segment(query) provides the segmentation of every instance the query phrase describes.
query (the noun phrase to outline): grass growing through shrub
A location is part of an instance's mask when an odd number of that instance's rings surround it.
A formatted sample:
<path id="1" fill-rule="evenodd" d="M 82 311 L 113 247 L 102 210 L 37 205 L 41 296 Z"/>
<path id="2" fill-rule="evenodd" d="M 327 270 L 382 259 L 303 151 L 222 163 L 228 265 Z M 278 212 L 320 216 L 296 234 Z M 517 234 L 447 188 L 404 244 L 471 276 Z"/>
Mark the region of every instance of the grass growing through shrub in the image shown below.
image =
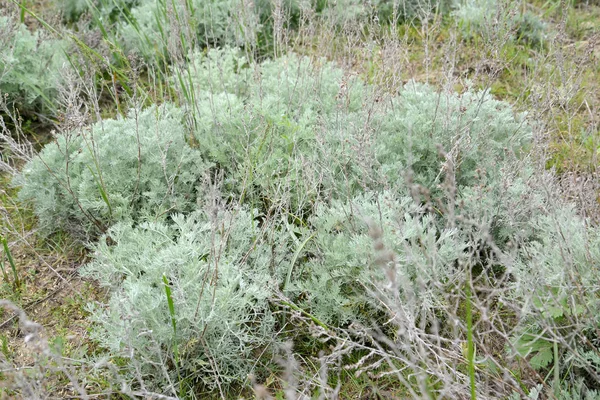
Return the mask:
<path id="1" fill-rule="evenodd" d="M 20 226 L 6 205 L 1 234 L 18 238 L 10 259 L 27 298 L 33 271 L 20 265 L 26 258 L 12 255 L 40 245 L 61 244 L 39 256 L 57 278 L 69 282 L 50 260 L 55 251 L 66 253 L 79 242 L 87 249 L 69 271 L 101 288 L 103 295 L 76 302 L 88 326 L 87 348 L 64 358 L 38 336 L 39 328 L 20 312 L 21 328 L 37 346 L 30 355 L 36 360 L 28 377 L 12 367 L 24 361 L 8 359 L 9 345 L 3 347 L 11 382 L 10 395 L 40 396 L 49 391 L 78 396 L 120 394 L 131 397 L 178 398 L 255 396 L 259 398 L 349 397 L 456 398 L 469 393 L 471 398 L 595 398 L 599 385 L 598 332 L 600 232 L 592 220 L 597 216 L 595 96 L 583 83 L 597 83 L 593 44 L 582 50 L 564 47 L 579 9 L 546 4 L 497 2 L 477 19 L 461 10 L 478 4 L 408 4 L 402 11 L 384 2 L 375 4 L 218 3 L 164 2 L 87 3 L 64 14 L 72 33 L 56 25 L 65 38 L 76 38 L 79 53 L 69 59 L 79 67 L 56 92 L 58 120 L 52 141 L 36 154 L 22 138 L 17 108 L 3 107 L 14 128 L 3 123 L 2 164 L 20 193 L 6 198 L 24 210 L 31 206 L 39 228 Z M 581 152 L 554 151 L 581 134 Z M 584 190 L 577 198 L 566 171 L 571 171 Z M 225 21 L 236 21 L 236 29 L 225 28 Z M 34 302 L 18 304 L 27 312 Z"/>

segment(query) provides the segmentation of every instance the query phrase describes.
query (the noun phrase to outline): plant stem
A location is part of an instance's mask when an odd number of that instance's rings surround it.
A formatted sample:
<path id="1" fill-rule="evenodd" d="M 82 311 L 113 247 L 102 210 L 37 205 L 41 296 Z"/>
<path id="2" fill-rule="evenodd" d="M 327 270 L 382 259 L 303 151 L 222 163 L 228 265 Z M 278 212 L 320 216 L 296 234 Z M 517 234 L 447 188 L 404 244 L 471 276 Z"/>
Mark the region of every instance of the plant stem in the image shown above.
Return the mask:
<path id="1" fill-rule="evenodd" d="M 474 349 L 473 332 L 472 310 L 471 297 L 472 293 L 471 288 L 471 276 L 470 271 L 467 275 L 467 281 L 465 289 L 466 301 L 466 312 L 467 334 L 467 350 L 468 368 L 470 384 L 470 394 L 471 400 L 476 400 L 475 371 L 475 365 L 474 361 L 475 353 Z"/>

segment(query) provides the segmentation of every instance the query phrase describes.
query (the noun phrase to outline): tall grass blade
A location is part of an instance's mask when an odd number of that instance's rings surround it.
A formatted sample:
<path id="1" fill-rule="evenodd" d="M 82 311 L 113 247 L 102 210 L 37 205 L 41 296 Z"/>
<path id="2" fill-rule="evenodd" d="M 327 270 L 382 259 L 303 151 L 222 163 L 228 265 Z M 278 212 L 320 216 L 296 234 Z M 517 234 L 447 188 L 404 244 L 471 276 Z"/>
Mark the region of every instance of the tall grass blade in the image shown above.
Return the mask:
<path id="1" fill-rule="evenodd" d="M 109 211 L 109 214 L 112 218 L 112 207 L 108 197 L 108 195 L 101 181 L 91 168 L 89 165 L 87 167 L 92 175 L 97 186 L 99 192 L 103 200 L 107 206 Z"/>
<path id="2" fill-rule="evenodd" d="M 6 238 L 2 237 L 1 239 L 4 251 L 6 255 L 10 265 L 13 272 L 14 284 L 13 282 L 14 288 L 18 290 L 21 286 L 21 282 L 18 275 L 17 268 L 9 248 L 8 245 Z M 3 270 L 4 272 L 4 267 Z"/>
<path id="3" fill-rule="evenodd" d="M 299 256 L 306 245 L 316 234 L 316 233 L 317 232 L 313 233 L 308 237 L 300 244 L 296 250 L 292 259 L 289 266 L 287 275 L 286 280 L 284 286 L 284 291 L 286 290 L 289 285 L 291 281 L 291 278 L 294 267 L 299 257 Z"/>
<path id="4" fill-rule="evenodd" d="M 174 304 L 172 296 L 171 287 L 165 274 L 162 278 L 165 288 L 165 292 L 168 304 L 169 311 L 174 334 L 173 347 L 174 356 L 176 365 L 178 370 L 179 359 L 177 339 L 177 326 L 176 321 Z"/>

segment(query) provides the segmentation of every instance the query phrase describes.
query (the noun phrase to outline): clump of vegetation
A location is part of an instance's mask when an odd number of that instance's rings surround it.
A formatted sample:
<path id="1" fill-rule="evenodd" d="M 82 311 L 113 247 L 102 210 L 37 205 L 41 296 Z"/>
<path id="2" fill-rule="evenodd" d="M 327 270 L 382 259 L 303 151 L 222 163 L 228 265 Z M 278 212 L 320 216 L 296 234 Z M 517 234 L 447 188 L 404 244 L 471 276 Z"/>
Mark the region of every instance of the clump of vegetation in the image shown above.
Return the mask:
<path id="1" fill-rule="evenodd" d="M 55 102 L 61 80 L 61 69 L 67 61 L 65 54 L 67 46 L 64 41 L 48 38 L 38 31 L 33 32 L 23 24 L 7 16 L 0 15 L 0 95 L 4 97 L 11 106 L 17 107 L 20 113 L 24 115 L 35 113 L 42 115 L 52 114 L 56 107 Z"/>
<path id="2" fill-rule="evenodd" d="M 530 12 L 525 12 L 517 16 L 514 23 L 516 28 L 516 32 L 515 35 L 518 42 L 525 43 L 535 48 L 539 48 L 543 46 L 548 35 L 546 26 L 538 16 Z"/>
<path id="3" fill-rule="evenodd" d="M 127 15 L 132 6 L 137 4 L 140 0 L 66 0 L 59 3 L 59 7 L 62 13 L 64 20 L 68 22 L 77 22 L 83 15 L 88 14 L 100 20 L 100 23 L 105 24 L 113 23 L 122 17 Z"/>
<path id="4" fill-rule="evenodd" d="M 515 114 L 510 106 L 472 89 L 461 95 L 414 83 L 406 84 L 396 96 L 383 94 L 329 62 L 291 55 L 251 65 L 236 49 L 226 49 L 194 54 L 189 69 L 174 69 L 172 81 L 192 101 L 185 104 L 194 139 L 186 137 L 182 111 L 170 105 L 131 111 L 127 118 L 99 122 L 88 128 L 62 134 L 22 170 L 20 199 L 32 201 L 39 219 L 49 231 L 65 230 L 92 238 L 98 233 L 106 233 L 95 247 L 94 261 L 83 270 L 109 288 L 111 295 L 104 311 L 94 310 L 94 337 L 116 358 L 133 349 L 134 356 L 123 375 L 164 373 L 151 383 L 158 388 L 187 375 L 192 385 L 243 383 L 256 366 L 250 355 L 256 351 L 267 352 L 279 322 L 271 315 L 281 294 L 323 326 L 342 330 L 355 323 L 383 323 L 399 300 L 415 309 L 403 311 L 416 331 L 417 321 L 437 317 L 439 337 L 453 338 L 446 294 L 474 280 L 500 291 L 510 304 L 521 300 L 523 287 L 538 286 L 543 275 L 549 287 L 567 287 L 568 278 L 556 268 L 566 259 L 554 250 L 564 244 L 553 225 L 574 230 L 567 236 L 579 243 L 569 248 L 580 265 L 592 265 L 600 254 L 584 250 L 596 242 L 596 236 L 562 206 L 551 212 L 542 187 L 531 182 L 534 165 L 524 155 L 532 128 L 523 115 Z M 524 318 L 512 322 L 523 333 L 536 323 Z M 384 299 L 374 295 L 381 285 L 396 293 Z M 172 368 L 152 370 L 170 357 Z M 580 284 L 588 288 L 595 276 L 594 272 Z M 541 276 L 530 270 L 534 259 L 538 266 Z"/>
<path id="5" fill-rule="evenodd" d="M 395 188 L 405 186 L 407 178 L 434 193 L 450 173 L 459 190 L 463 187 L 490 184 L 499 179 L 497 167 L 512 157 L 521 153 L 531 136 L 531 126 L 525 121 L 525 115 L 516 115 L 510 106 L 483 92 L 469 91 L 461 95 L 454 93 L 439 93 L 429 86 L 410 82 L 402 89 L 399 96 L 391 100 L 378 132 L 380 131 L 376 152 L 382 171 Z M 411 171 L 409 177 L 401 172 Z"/>
<path id="6" fill-rule="evenodd" d="M 356 156 L 351 149 L 345 147 L 345 141 L 357 142 L 358 127 L 367 122 L 366 112 L 361 106 L 369 89 L 360 81 L 347 78 L 342 70 L 323 60 L 313 64 L 308 58 L 291 55 L 251 67 L 234 51 L 210 51 L 207 55 L 197 55 L 188 71 L 178 71 L 176 81 L 188 82 L 186 92 L 194 93 L 195 135 L 204 157 L 222 168 L 226 173 L 224 178 L 227 190 L 255 206 L 261 205 L 266 201 L 272 204 L 281 202 L 281 206 L 300 212 L 304 206 L 320 197 L 332 195 L 343 180 L 344 164 L 351 165 Z M 348 178 L 356 181 L 357 177 Z"/>
<path id="7" fill-rule="evenodd" d="M 367 325 L 379 312 L 380 300 L 371 296 L 384 281 L 390 283 L 398 296 L 416 309 L 404 312 L 411 321 L 445 315 L 446 293 L 472 274 L 491 286 L 491 278 L 498 275 L 504 298 L 516 301 L 535 275 L 519 267 L 529 265 L 531 253 L 540 239 L 557 247 L 558 237 L 539 236 L 535 213 L 545 209 L 547 201 L 540 190 L 528 183 L 532 164 L 517 158 L 531 129 L 521 116 L 516 116 L 508 106 L 481 93 L 441 94 L 424 85 L 408 84 L 399 96 L 385 102 L 389 106 L 370 111 L 369 120 L 360 112 L 370 90 L 359 80 L 340 96 L 344 74 L 331 64 L 290 56 L 250 68 L 235 51 L 216 51 L 198 57 L 191 79 L 195 92 L 196 134 L 200 154 L 222 170 L 222 196 L 257 207 L 270 227 L 272 251 L 260 248 L 261 238 L 247 239 L 246 259 L 260 253 L 259 264 L 249 271 L 270 271 L 270 295 L 263 288 L 263 302 L 275 301 L 277 288 L 323 325 L 341 329 L 360 320 Z M 89 271 L 101 271 L 102 283 L 111 285 L 114 296 L 128 296 L 109 306 L 110 319 L 99 319 L 99 338 L 113 338 L 109 348 L 119 354 L 122 327 L 115 328 L 115 321 L 132 320 L 131 313 L 146 330 L 157 320 L 168 318 L 165 299 L 159 282 L 166 262 L 159 262 L 155 272 L 137 272 L 123 263 L 138 256 L 111 257 L 121 251 L 140 248 L 138 234 L 147 243 L 145 252 L 163 251 L 163 239 L 176 242 L 206 232 L 205 225 L 194 224 L 189 233 L 178 228 L 172 233 L 161 233 L 159 242 L 145 237 L 144 228 L 123 235 L 120 227 L 108 235 L 119 244 L 115 249 L 103 244 L 96 249 L 96 259 L 111 259 L 111 263 L 92 263 Z M 287 223 L 290 197 L 309 196 L 305 191 L 294 192 L 312 178 L 303 166 L 306 160 L 318 165 L 330 164 L 319 182 L 321 192 L 314 192 L 307 213 Z M 357 154 L 338 149 L 348 143 L 359 143 L 361 131 L 340 128 L 339 121 L 348 121 L 370 132 L 371 146 L 360 146 L 363 165 Z M 172 342 L 174 333 L 163 321 L 162 329 L 169 335 L 150 334 L 139 347 L 156 340 L 154 351 Z M 336 180 L 350 177 L 343 163 L 359 166 L 354 172 L 355 186 L 336 185 Z M 382 249 L 389 249 L 382 269 L 380 255 L 372 251 L 374 226 Z M 205 272 L 178 278 L 190 285 L 205 285 Z M 449 315 L 440 320 L 439 336 L 452 335 Z M 213 255 L 196 244 L 203 255 L 192 258 L 209 268 Z M 381 181 L 373 181 L 372 187 L 358 185 L 361 170 L 363 178 L 383 174 Z M 181 297 L 175 304 L 189 314 L 195 302 Z M 213 354 L 215 365 L 226 365 L 230 356 Z M 218 312 L 217 304 L 227 300 L 216 291 L 211 312 Z M 318 136 L 324 137 L 330 152 L 320 154 Z M 178 250 L 168 253 L 173 260 L 182 260 Z M 148 287 L 154 288 L 143 299 L 136 297 Z M 255 316 L 257 311 L 230 305 Z M 127 280 L 114 279 L 119 273 L 127 273 Z M 232 320 L 250 321 L 255 318 L 238 316 Z M 191 332 L 179 346 L 194 340 Z M 218 71 L 221 79 L 210 79 L 212 71 Z M 137 315 L 143 304 L 154 306 Z M 244 236 L 238 231 L 226 243 Z M 247 182 L 244 187 L 234 187 L 233 182 Z M 177 217 L 175 226 L 181 226 L 184 217 Z M 153 230 L 170 231 L 167 224 Z M 263 278 L 247 277 L 253 283 Z M 243 265 L 237 276 L 245 276 Z M 398 172 L 413 171 L 404 177 Z"/>
<path id="8" fill-rule="evenodd" d="M 453 13 L 456 18 L 464 37 L 470 39 L 482 36 L 486 37 L 493 33 L 502 35 L 509 33 L 510 37 L 518 42 L 527 44 L 535 48 L 543 46 L 547 34 L 545 25 L 538 16 L 528 11 L 517 10 L 518 4 L 509 2 L 505 3 L 494 0 L 467 0 L 457 4 Z"/>
<path id="9" fill-rule="evenodd" d="M 596 51 L 593 40 L 569 46 L 569 7 L 483 0 L 452 5 L 445 1 L 265 1 L 75 0 L 60 5 L 67 34 L 78 45 L 67 87 L 42 91 L 23 84 L 0 105 L 0 164 L 14 187 L 0 194 L 0 256 L 9 264 L 3 275 L 15 284 L 1 286 L 0 291 L 16 303 L 0 303 L 19 317 L 21 328 L 2 332 L 1 370 L 10 377 L 8 396 L 46 397 L 45 389 L 61 387 L 73 397 L 122 394 L 131 398 L 248 397 L 253 388 L 257 398 L 338 397 L 459 398 L 596 398 L 599 389 L 600 229 L 593 224 L 595 155 L 596 109 L 592 76 L 598 65 L 583 67 Z M 66 288 L 78 298 L 50 315 L 78 314 L 90 335 L 59 334 L 47 343 L 26 315 L 53 296 Z M 565 132 L 585 132 L 586 176 L 572 174 L 572 187 L 549 167 L 547 139 Z M 45 97 L 59 110 L 53 140 L 36 153 L 23 134 L 22 109 L 50 115 Z M 12 347 L 24 332 L 36 362 L 23 374 Z M 15 52 L 6 71 L 17 71 L 28 55 Z M 30 32 L 28 42 L 36 52 L 44 41 Z M 576 208 L 566 198 L 586 189 Z M 25 8 L 15 8 L 22 22 L 32 25 Z M 517 101 L 517 107 L 490 95 L 490 91 Z M 38 219 L 40 235 L 31 235 L 31 221 Z M 44 281 L 59 282 L 49 296 Z M 29 28 L 10 22 L 10 33 Z M 543 22 L 525 9 L 551 17 Z M 27 93 L 45 92 L 26 103 Z M 554 38 L 544 24 L 559 28 Z M 574 157 L 564 150 L 564 165 Z M 42 136 L 29 125 L 27 133 Z"/>
<path id="10" fill-rule="evenodd" d="M 84 275 L 95 279 L 112 291 L 106 307 L 92 307 L 89 312 L 94 323 L 93 338 L 114 357 L 124 357 L 130 360 L 122 372 L 133 382 L 137 373 L 150 378 L 148 389 L 157 389 L 169 394 L 181 395 L 195 387 L 215 388 L 247 381 L 248 377 L 262 363 L 260 355 L 274 350 L 278 339 L 274 330 L 276 321 L 269 304 L 282 272 L 278 267 L 290 260 L 284 238 L 268 238 L 256 223 L 257 214 L 244 209 L 223 209 L 207 208 L 185 216 L 178 214 L 172 216 L 169 224 L 149 222 L 134 228 L 128 223 L 119 223 L 109 230 L 108 235 L 116 245 L 107 245 L 104 239 L 96 245 L 94 261 L 81 270 Z M 165 370 L 165 363 L 172 367 Z"/>
<path id="11" fill-rule="evenodd" d="M 36 214 L 45 232 L 50 233 L 62 230 L 72 233 L 81 238 L 88 239 L 105 230 L 116 221 L 135 221 L 163 219 L 172 213 L 193 209 L 196 197 L 196 184 L 202 177 L 207 167 L 186 142 L 186 134 L 182 121 L 182 112 L 170 104 L 143 110 L 132 110 L 127 117 L 114 120 L 104 120 L 93 125 L 58 134 L 55 141 L 49 144 L 25 167 L 14 183 L 23 186 L 18 196 L 21 200 L 33 203 Z"/>

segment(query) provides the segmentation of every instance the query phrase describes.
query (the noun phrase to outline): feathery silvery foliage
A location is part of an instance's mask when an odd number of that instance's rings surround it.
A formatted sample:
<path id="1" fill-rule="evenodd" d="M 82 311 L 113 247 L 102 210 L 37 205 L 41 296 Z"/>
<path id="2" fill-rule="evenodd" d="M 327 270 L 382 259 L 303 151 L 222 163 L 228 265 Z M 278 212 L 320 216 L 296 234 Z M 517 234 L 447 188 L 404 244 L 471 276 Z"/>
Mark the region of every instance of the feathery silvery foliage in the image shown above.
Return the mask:
<path id="1" fill-rule="evenodd" d="M 341 24 L 345 24 L 362 20 L 365 21 L 369 18 L 376 18 L 385 23 L 396 23 L 399 21 L 406 21 L 430 19 L 434 13 L 446 13 L 452 4 L 452 0 L 378 0 L 366 2 L 358 0 L 339 0 L 327 2 L 327 6 L 323 8 L 322 14 L 330 20 Z"/>
<path id="2" fill-rule="evenodd" d="M 204 156 L 227 171 L 226 183 L 229 190 L 253 201 L 269 198 L 297 208 L 321 196 L 333 195 L 334 188 L 346 185 L 345 181 L 353 180 L 350 185 L 358 186 L 356 171 L 348 171 L 356 155 L 352 147 L 368 117 L 370 110 L 361 108 L 370 89 L 354 77 L 346 76 L 342 70 L 322 60 L 314 63 L 307 58 L 291 55 L 254 66 L 247 66 L 246 61 L 233 50 L 211 51 L 206 55 L 196 55 L 193 63 L 187 71 L 179 72 L 190 85 L 186 90 L 194 91 L 196 126 L 195 135 Z M 343 172 L 351 174 L 353 178 L 344 179 Z"/>
<path id="3" fill-rule="evenodd" d="M 307 281 L 299 284 L 320 311 L 314 311 L 324 320 L 347 321 L 357 315 L 351 310 L 345 312 L 346 304 L 355 310 L 359 305 L 352 292 L 352 285 L 366 285 L 358 277 L 368 273 L 370 239 L 363 220 L 387 213 L 405 215 L 403 207 L 387 205 L 387 211 L 374 212 L 375 204 L 380 204 L 379 194 L 361 195 L 388 187 L 405 198 L 411 195 L 411 187 L 421 185 L 427 201 L 435 207 L 443 207 L 449 200 L 442 187 L 445 180 L 452 179 L 457 191 L 454 202 L 468 203 L 469 208 L 454 210 L 456 214 L 478 215 L 480 223 L 487 222 L 498 240 L 520 228 L 514 210 L 502 206 L 506 180 L 513 179 L 511 166 L 531 134 L 531 127 L 505 103 L 496 100 L 484 93 L 468 92 L 461 96 L 454 93 L 438 93 L 429 86 L 412 83 L 406 85 L 397 96 L 374 102 L 375 90 L 330 63 L 291 55 L 256 66 L 247 66 L 246 60 L 230 49 L 197 55 L 188 71 L 192 85 L 188 90 L 195 90 L 196 136 L 204 156 L 224 169 L 231 189 L 257 206 L 264 197 L 274 204 L 292 206 L 317 204 L 315 214 L 310 220 L 316 238 L 308 244 L 319 257 L 310 260 L 305 273 Z M 434 232 L 444 228 L 444 219 L 429 214 L 422 223 Z M 362 207 L 371 211 L 361 216 L 355 215 Z M 518 198 L 517 175 L 512 190 Z M 332 232 L 332 219 L 341 224 Z M 458 251 L 468 246 L 453 244 Z M 353 228 L 345 232 L 340 228 L 347 225 Z M 309 231 L 302 233 L 307 238 L 314 233 Z"/>
<path id="4" fill-rule="evenodd" d="M 600 260 L 598 231 L 588 227 L 565 205 L 548 212 L 551 203 L 543 195 L 541 187 L 531 190 L 532 184 L 504 165 L 497 182 L 466 188 L 456 194 L 445 192 L 436 205 L 389 192 L 364 194 L 344 202 L 338 201 L 319 206 L 310 221 L 314 234 L 306 249 L 311 256 L 301 268 L 292 290 L 304 294 L 304 304 L 322 320 L 337 324 L 372 318 L 374 306 L 364 293 L 375 292 L 391 283 L 396 294 L 412 305 L 406 308 L 418 314 L 440 315 L 447 305 L 445 297 L 464 276 L 464 265 L 488 274 L 510 277 L 510 283 L 504 283 L 506 301 L 519 303 L 531 293 L 531 288 L 558 288 L 551 293 L 542 290 L 537 306 L 556 307 L 556 297 L 565 296 L 575 275 L 580 286 L 590 290 L 598 286 L 599 270 L 593 266 Z M 374 251 L 373 227 L 380 231 L 381 245 L 388 253 Z M 522 312 L 524 327 L 528 324 L 526 316 L 539 309 L 525 302 Z M 600 303 L 592 297 L 587 298 L 589 308 L 595 309 Z M 391 266 L 386 275 L 381 267 L 383 261 Z M 569 254 L 578 260 L 566 261 L 564 257 Z M 381 256 L 391 257 L 382 261 Z"/>
<path id="5" fill-rule="evenodd" d="M 127 366 L 132 375 L 136 362 L 140 363 L 142 375 L 153 374 L 152 382 L 164 389 L 169 377 L 163 375 L 160 366 L 170 360 L 183 369 L 188 381 L 200 382 L 210 387 L 244 381 L 259 362 L 257 358 L 277 340 L 274 330 L 275 319 L 270 310 L 269 301 L 281 275 L 278 266 L 284 265 L 288 257 L 285 238 L 271 241 L 262 233 L 255 220 L 256 214 L 244 209 L 211 209 L 192 213 L 186 217 L 180 214 L 174 215 L 170 224 L 147 222 L 134 229 L 128 223 L 118 223 L 107 233 L 118 244 L 110 246 L 102 239 L 95 249 L 95 259 L 83 269 L 82 273 L 86 276 L 98 279 L 101 285 L 110 288 L 112 293 L 106 308 L 91 307 L 91 318 L 96 324 L 92 336 L 114 356 L 133 358 L 133 362 Z M 172 291 L 176 323 L 176 331 L 172 326 L 163 276 L 167 278 Z M 176 345 L 178 356 L 171 360 Z M 170 378 L 176 380 L 174 373 Z"/>
<path id="6" fill-rule="evenodd" d="M 514 10 L 522 5 L 511 1 L 495 0 L 465 0 L 457 2 L 453 14 L 457 21 L 465 37 L 469 39 L 481 36 L 486 37 L 492 32 L 496 33 L 508 31 L 511 32 L 511 37 L 515 40 L 529 44 L 535 47 L 542 46 L 547 34 L 545 25 L 538 16 L 528 11 Z"/>
<path id="7" fill-rule="evenodd" d="M 371 254 L 372 241 L 366 221 L 371 220 L 383 230 L 386 246 L 396 252 L 401 268 L 397 273 L 398 290 L 433 312 L 444 304 L 434 283 L 451 281 L 454 263 L 471 244 L 469 231 L 462 232 L 412 198 L 400 171 L 413 168 L 417 181 L 434 191 L 452 169 L 463 187 L 483 185 L 487 180 L 468 181 L 477 178 L 473 165 L 481 162 L 481 176 L 499 180 L 494 163 L 513 158 L 528 131 L 504 104 L 480 94 L 440 96 L 428 86 L 408 85 L 398 97 L 384 102 L 387 106 L 366 107 L 375 90 L 332 64 L 292 55 L 252 66 L 234 50 L 225 49 L 197 55 L 182 81 L 193 83 L 187 90 L 194 90 L 197 154 L 214 163 L 224 174 L 223 195 L 262 208 L 283 207 L 312 200 L 315 206 L 307 223 L 295 227 L 277 222 L 271 228 L 276 245 L 263 246 L 260 235 L 245 245 L 247 253 L 260 255 L 258 265 L 241 253 L 231 259 L 231 268 L 219 272 L 217 282 L 226 285 L 239 259 L 255 267 L 237 273 L 262 289 L 263 301 L 274 299 L 275 289 L 282 287 L 285 293 L 323 321 L 338 327 L 357 320 L 369 321 L 368 311 L 376 308 L 365 295 L 386 277 Z M 203 224 L 194 223 L 181 230 L 183 217 L 175 217 L 171 226 L 163 224 L 134 228 L 120 223 L 108 235 L 117 245 L 111 248 L 102 240 L 96 250 L 96 259 L 85 272 L 113 288 L 107 312 L 97 318 L 98 336 L 115 355 L 130 348 L 143 359 L 160 349 L 170 345 L 175 334 L 170 326 L 167 305 L 160 279 L 166 268 L 183 269 L 185 276 L 168 275 L 176 294 L 175 310 L 184 327 L 195 304 L 206 300 L 196 298 L 206 283 L 206 270 L 216 258 L 197 240 L 209 240 L 214 235 Z M 221 321 L 262 321 L 252 309 L 238 308 L 239 315 L 229 318 L 227 306 L 213 315 Z M 251 220 L 227 236 L 224 253 L 229 251 L 230 242 L 257 236 Z M 153 332 L 138 342 L 122 343 L 122 330 Z M 196 342 L 199 331 L 183 328 L 181 346 Z M 214 364 L 228 369 L 230 356 L 216 352 Z M 207 364 L 200 376 L 215 375 L 215 367 Z M 214 303 L 231 301 L 217 290 Z M 497 158 L 483 159 L 499 147 L 503 150 Z M 410 134 L 419 146 L 402 145 Z M 189 360 L 207 355 L 197 348 Z M 448 150 L 445 156 L 439 155 L 437 143 Z M 368 188 L 380 190 L 387 185 L 393 189 L 381 194 Z M 386 148 L 399 148 L 396 155 Z M 244 380 L 243 373 L 232 380 Z M 445 126 L 441 118 L 450 118 Z"/>
<path id="8" fill-rule="evenodd" d="M 453 174 L 453 179 L 459 188 L 498 180 L 498 166 L 519 153 L 531 135 L 531 128 L 526 122 L 524 116 L 516 114 L 507 103 L 496 100 L 487 93 L 468 91 L 462 95 L 454 93 L 439 93 L 429 86 L 410 82 L 401 91 L 399 95 L 391 100 L 380 128 L 381 132 L 376 151 L 377 158 L 388 181 L 398 187 L 405 185 L 403 171 L 411 171 L 410 180 L 431 190 L 436 190 L 449 173 Z"/>
<path id="9" fill-rule="evenodd" d="M 61 69 L 66 61 L 65 52 L 67 48 L 64 41 L 43 37 L 38 31 L 32 32 L 24 25 L 7 16 L 0 15 L 0 96 L 8 96 L 8 102 L 17 106 L 18 110 L 23 114 L 38 110 L 42 107 L 52 110 L 55 106 L 54 102 L 61 80 Z"/>
<path id="10" fill-rule="evenodd" d="M 317 205 L 310 222 L 312 231 L 302 232 L 305 237 L 316 235 L 307 245 L 316 257 L 309 260 L 298 290 L 309 294 L 309 302 L 323 321 L 345 322 L 357 316 L 354 310 L 360 305 L 353 294 L 367 283 L 370 240 L 364 221 L 385 215 L 405 215 L 404 207 L 382 206 L 378 194 L 360 194 L 387 187 L 407 198 L 415 185 L 423 186 L 428 204 L 442 208 L 450 201 L 461 204 L 451 217 L 463 214 L 486 226 L 499 243 L 521 229 L 529 215 L 521 215 L 503 195 L 508 190 L 516 201 L 530 194 L 520 175 L 511 168 L 531 133 L 531 127 L 506 104 L 484 93 L 468 92 L 461 96 L 454 93 L 439 94 L 429 86 L 410 83 L 396 96 L 380 102 L 386 106 L 363 107 L 373 101 L 374 90 L 330 63 L 290 55 L 252 68 L 234 51 L 226 50 L 197 55 L 188 72 L 195 92 L 196 136 L 205 157 L 223 168 L 233 190 L 241 190 L 245 201 L 266 198 L 276 204 L 289 204 L 286 196 Z M 410 220 L 444 237 L 446 219 L 424 211 L 426 219 Z M 470 225 L 465 224 L 465 233 L 452 245 L 459 253 L 469 246 L 476 247 L 480 243 L 472 243 Z M 451 178 L 457 192 L 451 200 L 444 191 L 443 183 Z M 362 209 L 371 210 L 363 215 L 354 215 Z M 404 228 L 422 230 L 407 223 Z M 447 271 L 450 260 L 442 263 Z M 518 169 L 527 170 L 526 166 L 518 165 Z M 393 225 L 393 220 L 380 224 Z M 375 212 L 376 205 L 384 210 Z"/>
<path id="11" fill-rule="evenodd" d="M 21 200 L 32 202 L 41 227 L 49 233 L 62 229 L 74 233 L 83 234 L 85 238 L 104 230 L 115 221 L 164 218 L 171 213 L 192 210 L 195 201 L 196 185 L 207 167 L 187 143 L 180 110 L 169 104 L 144 110 L 132 110 L 126 118 L 102 121 L 90 127 L 83 127 L 59 134 L 54 142 L 47 145 L 23 170 L 14 182 L 22 186 L 19 196 Z"/>
<path id="12" fill-rule="evenodd" d="M 184 38 L 188 43 L 187 51 L 195 42 L 207 45 L 242 45 L 255 38 L 244 37 L 250 31 L 257 33 L 265 30 L 264 25 L 271 14 L 271 3 L 264 0 L 252 2 L 245 2 L 241 0 L 227 0 L 209 1 L 200 0 L 182 1 L 144 0 L 130 9 L 130 19 L 117 23 L 117 35 L 122 44 L 125 51 L 137 53 L 149 60 L 155 60 L 166 56 L 170 38 L 175 37 Z"/>
<path id="13" fill-rule="evenodd" d="M 531 135 L 531 129 L 525 122 L 523 115 L 516 115 L 507 104 L 493 99 L 490 95 L 470 91 L 461 96 L 455 93 L 439 93 L 429 86 L 409 82 L 397 96 L 377 95 L 374 89 L 330 63 L 291 55 L 251 67 L 233 51 L 225 50 L 195 56 L 193 65 L 181 75 L 191 74 L 189 91 L 195 90 L 196 137 L 206 158 L 230 170 L 232 182 L 246 182 L 247 187 L 258 186 L 270 197 L 283 187 L 285 192 L 307 200 L 319 195 L 325 197 L 352 196 L 365 190 L 392 187 L 408 194 L 407 180 L 425 187 L 436 192 L 450 169 L 459 187 L 497 180 L 497 166 L 520 151 Z"/>
<path id="14" fill-rule="evenodd" d="M 407 309 L 413 309 L 416 314 L 425 310 L 432 311 L 443 306 L 438 290 L 433 284 L 448 282 L 455 269 L 451 267 L 467 248 L 468 244 L 459 230 L 451 227 L 439 227 L 435 215 L 409 197 L 401 197 L 391 192 L 363 194 L 347 202 L 335 201 L 330 207 L 320 206 L 311 221 L 316 233 L 307 251 L 313 255 L 306 262 L 292 289 L 305 294 L 303 304 L 323 321 L 338 326 L 357 321 L 369 324 L 377 308 L 365 294 L 390 278 L 378 263 L 379 254 L 373 251 L 373 239 L 371 230 L 375 227 L 381 230 L 382 244 L 393 252 L 397 268 L 394 272 L 394 284 L 399 296 L 411 299 L 412 304 L 407 304 Z"/>
<path id="15" fill-rule="evenodd" d="M 182 107 L 193 121 L 193 149 L 186 144 L 181 112 L 171 106 L 158 107 L 61 136 L 24 169 L 21 197 L 32 200 L 40 219 L 54 228 L 82 224 L 92 231 L 88 213 L 107 226 L 117 222 L 95 247 L 94 261 L 83 270 L 111 290 L 107 307 L 93 309 L 94 337 L 115 356 L 129 356 L 128 375 L 157 376 L 157 366 L 172 366 L 153 383 L 165 389 L 178 371 L 206 384 L 242 382 L 255 366 L 254 358 L 267 353 L 279 327 L 271 312 L 278 309 L 279 290 L 300 309 L 335 329 L 345 329 L 354 322 L 391 321 L 389 330 L 409 333 L 384 345 L 410 346 L 411 355 L 435 369 L 428 373 L 441 380 L 447 379 L 447 365 L 456 367 L 465 330 L 461 311 L 465 287 L 472 285 L 474 307 L 484 304 L 484 312 L 509 309 L 514 338 L 525 357 L 535 357 L 522 339 L 549 320 L 562 330 L 562 314 L 552 309 L 563 304 L 575 282 L 582 287 L 575 305 L 588 307 L 583 325 L 592 333 L 598 318 L 597 296 L 599 235 L 567 206 L 552 197 L 553 175 L 541 175 L 526 150 L 533 126 L 507 104 L 470 89 L 461 95 L 410 82 L 394 94 L 385 94 L 329 62 L 291 55 L 253 65 L 237 51 L 229 48 L 193 54 L 188 69 L 174 68 L 171 83 L 188 94 Z M 564 343 L 560 365 L 596 365 L 589 345 Z M 213 166 L 210 184 L 221 190 L 213 199 L 197 185 L 209 162 Z M 173 329 L 163 275 L 172 291 L 177 329 Z M 464 390 L 464 374 L 453 367 L 454 391 Z M 438 338 L 452 344 L 448 349 L 433 342 L 427 328 L 436 325 Z M 428 346 L 420 347 L 398 342 L 417 339 Z M 440 363 L 436 351 L 453 353 Z M 573 360 L 571 347 L 582 349 Z M 531 288 L 540 288 L 533 303 Z M 197 197 L 208 205 L 198 206 Z"/>

